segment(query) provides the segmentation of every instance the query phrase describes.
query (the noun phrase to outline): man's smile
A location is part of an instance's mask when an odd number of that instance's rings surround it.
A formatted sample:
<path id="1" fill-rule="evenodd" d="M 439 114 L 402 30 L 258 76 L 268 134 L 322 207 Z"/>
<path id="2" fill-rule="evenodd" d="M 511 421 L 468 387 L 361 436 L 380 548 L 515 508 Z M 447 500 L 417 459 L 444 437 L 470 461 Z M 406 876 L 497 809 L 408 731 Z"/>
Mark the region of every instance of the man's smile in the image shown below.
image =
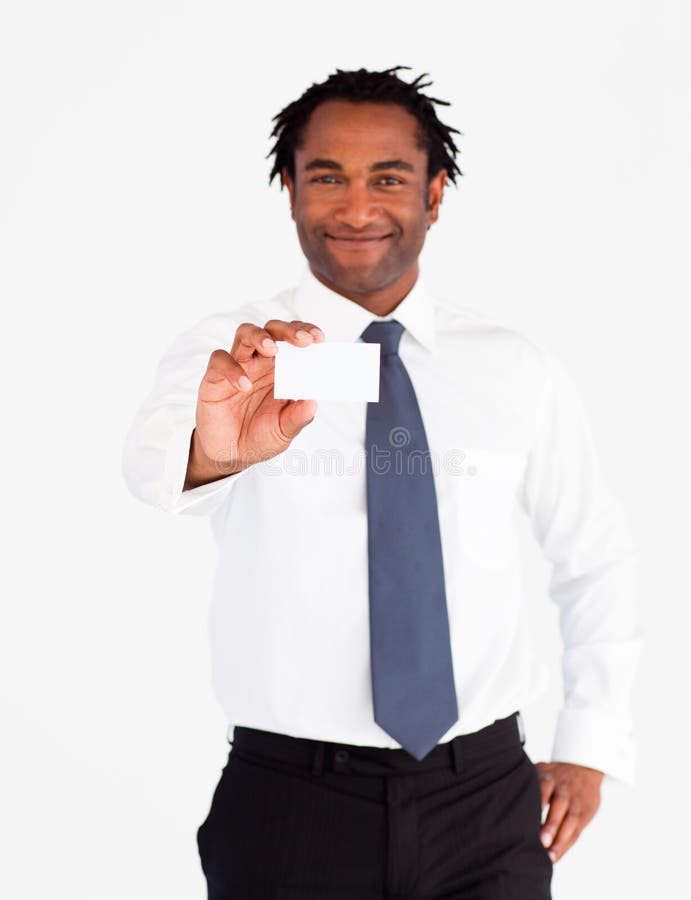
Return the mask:
<path id="1" fill-rule="evenodd" d="M 392 236 L 392 234 L 359 236 L 332 235 L 327 233 L 326 236 L 333 246 L 351 250 L 363 250 L 372 248 L 378 246 L 384 241 Z"/>

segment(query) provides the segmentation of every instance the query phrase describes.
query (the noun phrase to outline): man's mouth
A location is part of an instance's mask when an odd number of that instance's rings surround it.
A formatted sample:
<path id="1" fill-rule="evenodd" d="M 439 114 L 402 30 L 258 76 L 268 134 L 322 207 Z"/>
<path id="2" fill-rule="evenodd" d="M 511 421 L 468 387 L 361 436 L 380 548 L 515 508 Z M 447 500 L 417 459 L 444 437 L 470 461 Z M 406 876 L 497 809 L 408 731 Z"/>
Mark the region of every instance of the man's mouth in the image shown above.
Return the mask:
<path id="1" fill-rule="evenodd" d="M 359 250 L 371 248 L 391 237 L 390 233 L 379 235 L 364 235 L 360 236 L 331 234 L 327 233 L 326 236 L 334 246 L 349 249 Z"/>

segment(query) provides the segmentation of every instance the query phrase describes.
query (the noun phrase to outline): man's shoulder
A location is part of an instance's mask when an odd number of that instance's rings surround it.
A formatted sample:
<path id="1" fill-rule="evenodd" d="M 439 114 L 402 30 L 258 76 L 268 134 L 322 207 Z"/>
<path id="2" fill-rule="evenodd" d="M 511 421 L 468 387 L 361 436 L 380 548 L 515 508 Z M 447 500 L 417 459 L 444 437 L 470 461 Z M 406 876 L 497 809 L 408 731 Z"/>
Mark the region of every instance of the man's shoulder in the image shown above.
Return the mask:
<path id="1" fill-rule="evenodd" d="M 281 290 L 268 297 L 249 300 L 243 303 L 235 305 L 208 315 L 204 321 L 211 323 L 220 322 L 225 326 L 228 321 L 240 323 L 248 322 L 263 326 L 269 319 L 274 318 L 284 319 L 288 314 L 293 314 L 295 287 L 289 287 Z"/>
<path id="2" fill-rule="evenodd" d="M 432 297 L 435 314 L 435 327 L 440 339 L 454 342 L 464 338 L 475 342 L 484 352 L 511 353 L 519 353 L 524 357 L 533 359 L 536 364 L 543 365 L 546 351 L 526 332 L 475 306 L 460 303 L 453 300 L 446 295 L 435 292 Z"/>
<path id="3" fill-rule="evenodd" d="M 212 343 L 220 347 L 229 346 L 238 326 L 244 323 L 251 323 L 262 327 L 271 319 L 291 320 L 296 317 L 293 303 L 295 288 L 285 288 L 266 299 L 254 300 L 208 314 L 194 322 L 178 339 L 187 346 L 198 341 L 207 346 Z"/>

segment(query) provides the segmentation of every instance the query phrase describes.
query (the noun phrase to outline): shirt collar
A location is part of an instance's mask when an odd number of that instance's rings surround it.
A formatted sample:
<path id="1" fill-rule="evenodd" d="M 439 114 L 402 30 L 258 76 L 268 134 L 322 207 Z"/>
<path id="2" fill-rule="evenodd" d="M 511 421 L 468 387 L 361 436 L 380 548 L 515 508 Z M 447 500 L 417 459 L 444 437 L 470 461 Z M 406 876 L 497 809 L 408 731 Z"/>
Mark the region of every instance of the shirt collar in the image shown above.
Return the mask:
<path id="1" fill-rule="evenodd" d="M 316 278 L 307 265 L 302 275 L 294 294 L 294 306 L 300 319 L 314 324 L 322 328 L 328 340 L 355 342 L 372 321 L 398 320 L 411 335 L 428 350 L 433 351 L 435 346 L 434 312 L 433 303 L 420 273 L 412 289 L 387 316 L 376 316 L 355 302 L 330 289 Z"/>

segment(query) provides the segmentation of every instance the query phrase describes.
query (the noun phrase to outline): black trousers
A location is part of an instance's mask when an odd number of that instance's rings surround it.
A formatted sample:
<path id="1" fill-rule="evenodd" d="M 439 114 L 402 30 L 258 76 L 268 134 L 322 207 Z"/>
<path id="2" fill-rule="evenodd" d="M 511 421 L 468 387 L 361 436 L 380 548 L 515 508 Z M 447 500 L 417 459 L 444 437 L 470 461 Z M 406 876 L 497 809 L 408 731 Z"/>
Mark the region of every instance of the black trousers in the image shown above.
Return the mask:
<path id="1" fill-rule="evenodd" d="M 540 841 L 541 801 L 537 769 L 524 751 L 518 724 L 518 712 L 481 730 L 438 745 L 420 762 L 402 749 L 385 749 L 301 739 L 236 725 L 233 742 L 208 814 L 196 835 L 210 900 L 434 900 L 549 900 L 553 865 Z"/>

